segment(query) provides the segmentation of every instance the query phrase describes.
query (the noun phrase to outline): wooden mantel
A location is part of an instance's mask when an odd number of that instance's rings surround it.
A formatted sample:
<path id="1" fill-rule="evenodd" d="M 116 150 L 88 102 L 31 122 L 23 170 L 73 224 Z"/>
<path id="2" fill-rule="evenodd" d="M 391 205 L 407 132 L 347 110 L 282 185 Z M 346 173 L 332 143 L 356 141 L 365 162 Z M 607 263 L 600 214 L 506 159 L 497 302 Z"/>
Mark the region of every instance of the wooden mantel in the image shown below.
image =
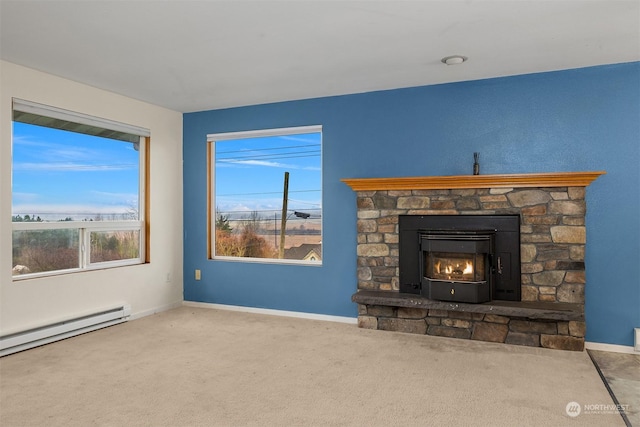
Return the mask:
<path id="1" fill-rule="evenodd" d="M 477 175 L 441 176 L 411 177 L 381 178 L 347 178 L 340 180 L 351 187 L 355 191 L 402 190 L 426 190 L 449 189 L 494 188 L 552 187 L 586 187 L 601 175 L 605 174 L 605 171 L 597 171 L 593 172 L 569 172 L 547 173 Z"/>

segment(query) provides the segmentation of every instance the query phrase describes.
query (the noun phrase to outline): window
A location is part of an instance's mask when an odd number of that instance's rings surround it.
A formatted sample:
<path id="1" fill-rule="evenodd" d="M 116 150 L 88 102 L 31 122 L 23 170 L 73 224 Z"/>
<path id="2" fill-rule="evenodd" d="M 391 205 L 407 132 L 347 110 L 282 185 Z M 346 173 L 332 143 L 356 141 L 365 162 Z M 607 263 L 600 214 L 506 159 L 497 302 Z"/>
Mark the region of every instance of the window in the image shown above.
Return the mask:
<path id="1" fill-rule="evenodd" d="M 208 135 L 210 167 L 209 230 L 209 258 L 218 259 L 322 265 L 322 228 L 321 153 L 322 139 L 321 126 L 302 127 Z"/>
<path id="2" fill-rule="evenodd" d="M 145 160 L 148 152 L 149 132 L 145 129 L 22 100 L 13 99 L 12 218 L 13 274 L 14 280 L 100 268 L 144 263 L 149 255 L 146 246 Z"/>

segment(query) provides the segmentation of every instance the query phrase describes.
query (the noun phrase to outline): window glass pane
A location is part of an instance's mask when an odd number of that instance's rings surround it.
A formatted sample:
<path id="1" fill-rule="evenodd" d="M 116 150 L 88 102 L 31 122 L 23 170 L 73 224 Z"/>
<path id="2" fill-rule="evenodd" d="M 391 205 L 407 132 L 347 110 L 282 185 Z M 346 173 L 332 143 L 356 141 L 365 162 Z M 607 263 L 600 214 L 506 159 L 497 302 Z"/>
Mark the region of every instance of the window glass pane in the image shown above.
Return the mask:
<path id="1" fill-rule="evenodd" d="M 34 125 L 13 122 L 12 216 L 23 215 L 39 216 L 43 221 L 75 220 L 87 221 L 139 219 L 138 195 L 139 191 L 139 153 L 137 144 Z"/>
<path id="2" fill-rule="evenodd" d="M 120 231 L 110 231 L 90 232 L 90 239 L 91 248 L 90 253 L 90 262 L 93 263 L 131 259 L 137 259 L 140 255 L 140 234 L 138 230 L 122 230 Z"/>
<path id="3" fill-rule="evenodd" d="M 214 256 L 295 260 L 321 264 L 322 256 L 322 202 L 321 179 L 321 131 L 307 133 L 287 133 L 282 135 L 256 136 L 228 139 L 221 138 L 213 142 L 214 170 L 215 217 Z"/>
<path id="4" fill-rule="evenodd" d="M 48 272 L 58 270 L 79 268 L 79 229 L 54 229 L 52 230 L 37 230 L 31 231 L 19 230 L 13 231 L 13 275 L 18 275 L 32 273 Z"/>

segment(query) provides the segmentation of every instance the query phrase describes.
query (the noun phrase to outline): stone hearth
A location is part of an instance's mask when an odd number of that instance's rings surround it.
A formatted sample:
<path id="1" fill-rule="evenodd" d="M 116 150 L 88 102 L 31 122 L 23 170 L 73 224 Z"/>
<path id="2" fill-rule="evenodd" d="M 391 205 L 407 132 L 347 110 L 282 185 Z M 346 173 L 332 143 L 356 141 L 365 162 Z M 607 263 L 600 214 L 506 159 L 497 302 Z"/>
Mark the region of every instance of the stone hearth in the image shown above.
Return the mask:
<path id="1" fill-rule="evenodd" d="M 585 187 L 604 172 L 575 172 L 567 173 L 505 175 L 479 175 L 438 177 L 343 179 L 357 194 L 358 222 L 358 292 L 351 298 L 360 305 L 358 323 L 360 327 L 553 348 L 581 351 L 584 347 L 584 291 L 586 282 L 584 261 L 586 238 L 585 216 L 586 212 Z M 521 302 L 492 302 L 481 304 L 442 303 L 399 292 L 399 252 L 398 215 L 504 215 L 520 214 L 521 272 Z"/>

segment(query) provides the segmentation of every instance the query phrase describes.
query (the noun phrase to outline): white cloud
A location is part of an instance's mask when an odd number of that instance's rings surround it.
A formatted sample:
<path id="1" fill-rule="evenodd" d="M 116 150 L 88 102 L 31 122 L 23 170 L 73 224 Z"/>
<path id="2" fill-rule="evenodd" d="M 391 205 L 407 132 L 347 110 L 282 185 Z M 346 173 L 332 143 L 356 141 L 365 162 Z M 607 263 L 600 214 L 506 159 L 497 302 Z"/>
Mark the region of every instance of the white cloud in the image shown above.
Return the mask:
<path id="1" fill-rule="evenodd" d="M 136 169 L 138 165 L 136 164 L 125 164 L 105 165 L 95 164 L 66 162 L 64 163 L 48 163 L 14 163 L 13 168 L 14 171 L 27 171 L 50 172 L 60 172 L 95 171 L 106 171 L 121 170 Z"/>
<path id="2" fill-rule="evenodd" d="M 319 171 L 322 169 L 320 167 L 310 166 L 301 167 L 300 165 L 292 164 L 288 164 L 276 162 L 267 161 L 263 160 L 227 160 L 221 159 L 216 162 L 216 167 L 222 167 L 245 166 L 257 166 L 279 168 L 283 169 L 298 170 L 306 170 Z"/>
<path id="3" fill-rule="evenodd" d="M 261 160 L 229 160 L 221 159 L 217 161 L 218 166 L 225 165 L 235 165 L 258 166 L 271 167 L 282 168 L 289 168 L 294 166 L 277 162 L 273 162 Z"/>

